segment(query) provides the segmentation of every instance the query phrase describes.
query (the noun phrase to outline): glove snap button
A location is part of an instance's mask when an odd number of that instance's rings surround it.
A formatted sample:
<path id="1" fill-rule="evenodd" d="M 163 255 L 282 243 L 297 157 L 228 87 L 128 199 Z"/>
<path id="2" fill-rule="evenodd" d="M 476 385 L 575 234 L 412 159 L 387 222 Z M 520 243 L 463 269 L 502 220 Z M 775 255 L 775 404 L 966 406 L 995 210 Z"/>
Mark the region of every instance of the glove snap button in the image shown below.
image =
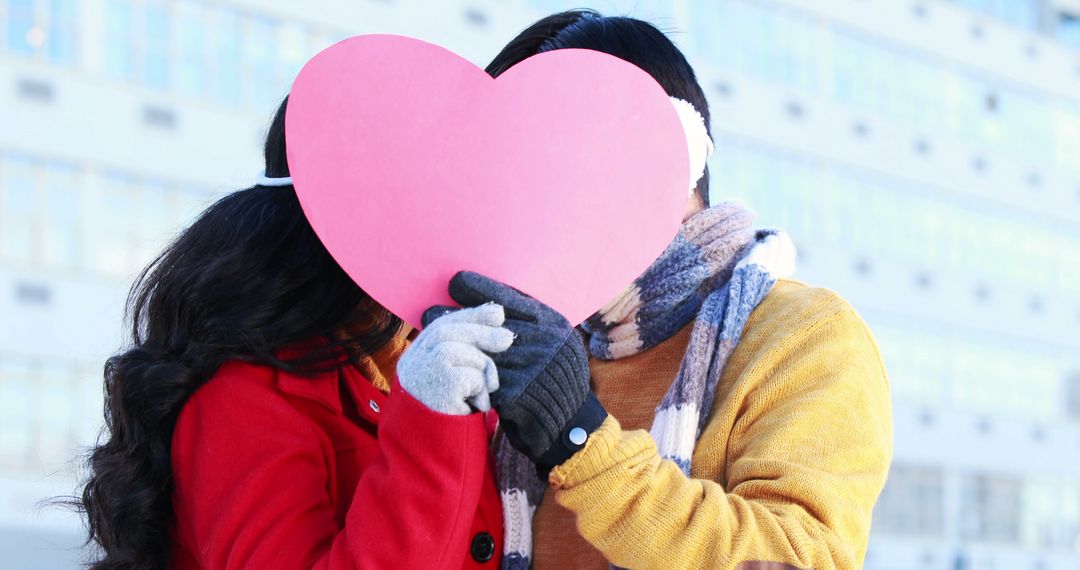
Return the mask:
<path id="1" fill-rule="evenodd" d="M 584 445 L 588 436 L 587 432 L 581 427 L 573 427 L 568 433 L 568 438 L 571 443 L 577 446 Z"/>

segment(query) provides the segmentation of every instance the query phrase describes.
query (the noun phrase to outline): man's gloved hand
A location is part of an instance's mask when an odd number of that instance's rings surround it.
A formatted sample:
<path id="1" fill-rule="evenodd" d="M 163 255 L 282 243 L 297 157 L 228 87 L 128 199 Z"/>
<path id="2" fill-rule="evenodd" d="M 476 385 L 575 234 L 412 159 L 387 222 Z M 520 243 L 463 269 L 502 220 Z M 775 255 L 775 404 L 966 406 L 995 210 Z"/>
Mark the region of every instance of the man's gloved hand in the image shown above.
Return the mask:
<path id="1" fill-rule="evenodd" d="M 514 447 L 528 456 L 543 470 L 559 465 L 584 446 L 587 438 L 608 415 L 591 392 L 588 359 L 582 337 L 561 314 L 542 303 L 502 283 L 473 272 L 458 272 L 449 283 L 449 295 L 464 307 L 475 307 L 490 303 L 501 305 L 505 312 L 504 327 L 515 334 L 511 347 L 491 356 L 498 369 L 499 389 L 491 394 L 491 402 L 498 414 L 506 436 Z M 456 309 L 451 307 L 432 307 L 424 316 L 424 322 Z"/>
<path id="2" fill-rule="evenodd" d="M 428 323 L 402 355 L 397 364 L 398 382 L 402 388 L 430 409 L 450 415 L 466 415 L 475 410 L 486 411 L 490 409 L 489 393 L 500 386 L 496 367 L 489 355 L 506 350 L 513 341 L 513 334 L 502 326 L 504 319 L 503 307 L 493 304 L 485 304 L 472 308 L 460 310 Z"/>

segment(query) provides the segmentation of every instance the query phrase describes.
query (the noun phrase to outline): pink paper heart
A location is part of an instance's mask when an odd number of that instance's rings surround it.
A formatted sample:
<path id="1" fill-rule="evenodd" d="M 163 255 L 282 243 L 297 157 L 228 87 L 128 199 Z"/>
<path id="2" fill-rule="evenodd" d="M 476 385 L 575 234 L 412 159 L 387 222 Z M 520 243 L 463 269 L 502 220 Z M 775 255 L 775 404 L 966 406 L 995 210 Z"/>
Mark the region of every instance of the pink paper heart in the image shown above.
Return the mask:
<path id="1" fill-rule="evenodd" d="M 445 288 L 457 270 L 475 270 L 514 286 L 555 308 L 576 325 L 603 306 L 640 275 L 675 237 L 687 199 L 689 160 L 681 122 L 663 89 L 640 68 L 611 56 L 590 50 L 555 50 L 526 59 L 495 80 L 466 60 L 441 47 L 403 36 L 369 35 L 349 38 L 317 54 L 300 72 L 291 91 L 286 118 L 289 167 L 305 214 L 325 246 L 347 273 L 378 302 L 416 327 L 427 306 L 451 303 Z"/>

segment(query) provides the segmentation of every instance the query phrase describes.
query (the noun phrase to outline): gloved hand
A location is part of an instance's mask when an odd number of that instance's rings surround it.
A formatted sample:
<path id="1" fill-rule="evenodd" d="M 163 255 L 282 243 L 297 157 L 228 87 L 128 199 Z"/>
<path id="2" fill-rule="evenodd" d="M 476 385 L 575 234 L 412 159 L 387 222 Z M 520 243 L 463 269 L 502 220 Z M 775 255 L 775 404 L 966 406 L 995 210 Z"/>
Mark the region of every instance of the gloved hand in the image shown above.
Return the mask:
<path id="1" fill-rule="evenodd" d="M 489 354 L 505 351 L 513 341 L 513 333 L 501 326 L 504 321 L 504 308 L 495 304 L 485 304 L 472 308 L 460 310 L 428 323 L 401 356 L 397 365 L 398 380 L 401 387 L 419 401 L 432 410 L 450 415 L 466 415 L 475 410 L 486 411 L 490 409 L 489 393 L 499 388 L 499 380 L 496 367 Z"/>
<path id="2" fill-rule="evenodd" d="M 491 356 L 498 369 L 500 388 L 491 395 L 491 402 L 498 414 L 506 436 L 513 446 L 531 458 L 542 471 L 559 465 L 584 446 L 586 439 L 606 418 L 607 413 L 592 394 L 587 356 L 582 337 L 560 313 L 540 302 L 502 283 L 473 272 L 458 272 L 449 284 L 449 295 L 464 307 L 474 307 L 493 302 L 504 308 L 506 318 L 503 326 L 514 333 L 515 339 L 511 347 Z M 451 307 L 433 307 L 424 314 L 425 321 L 455 309 Z"/>

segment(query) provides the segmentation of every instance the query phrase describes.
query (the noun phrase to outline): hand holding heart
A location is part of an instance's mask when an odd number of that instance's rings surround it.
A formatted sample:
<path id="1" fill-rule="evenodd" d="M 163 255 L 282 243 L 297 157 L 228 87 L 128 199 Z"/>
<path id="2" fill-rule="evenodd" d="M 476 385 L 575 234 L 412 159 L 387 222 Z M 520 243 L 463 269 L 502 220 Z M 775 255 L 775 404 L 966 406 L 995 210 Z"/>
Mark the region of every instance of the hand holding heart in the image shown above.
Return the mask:
<path id="1" fill-rule="evenodd" d="M 582 337 L 561 314 L 543 303 L 491 278 L 472 272 L 459 272 L 450 282 L 448 291 L 453 300 L 465 308 L 458 310 L 452 307 L 434 306 L 424 313 L 425 332 L 440 326 L 448 319 L 459 319 L 462 313 L 495 307 L 502 309 L 502 328 L 513 335 L 513 343 L 491 354 L 490 359 L 497 371 L 497 390 L 490 395 L 490 403 L 498 413 L 502 428 L 511 444 L 543 468 L 549 469 L 565 461 L 576 449 L 560 444 L 561 435 L 573 420 L 590 432 L 601 424 L 607 414 L 591 394 L 588 356 Z"/>

